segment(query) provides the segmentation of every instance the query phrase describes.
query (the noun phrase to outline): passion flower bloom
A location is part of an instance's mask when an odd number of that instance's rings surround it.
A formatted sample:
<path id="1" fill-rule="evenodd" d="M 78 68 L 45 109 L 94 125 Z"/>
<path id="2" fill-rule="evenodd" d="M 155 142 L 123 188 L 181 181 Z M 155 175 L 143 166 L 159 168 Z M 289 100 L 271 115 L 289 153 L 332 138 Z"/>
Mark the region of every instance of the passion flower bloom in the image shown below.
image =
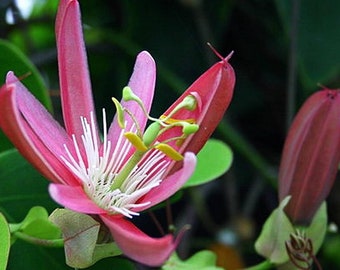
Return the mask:
<path id="1" fill-rule="evenodd" d="M 138 56 L 128 86 L 123 89 L 123 100 L 120 102 L 113 98 L 117 113 L 108 129 L 105 110 L 103 110 L 103 136 L 100 137 L 94 107 L 81 25 L 79 5 L 76 0 L 60 0 L 56 23 L 56 33 L 61 96 L 64 124 L 64 129 L 31 94 L 12 72 L 8 73 L 5 84 L 0 90 L 0 127 L 22 154 L 27 159 L 50 181 L 49 192 L 53 199 L 63 206 L 76 212 L 98 215 L 110 230 L 114 240 L 126 256 L 142 263 L 153 266 L 162 264 L 175 249 L 177 242 L 171 234 L 158 238 L 151 238 L 138 229 L 131 221 L 132 217 L 164 200 L 176 192 L 192 174 L 196 163 L 195 153 L 199 151 L 218 124 L 230 102 L 235 81 L 234 71 L 228 62 L 229 56 L 214 65 L 189 87 L 179 99 L 160 118 L 154 118 L 149 115 L 155 84 L 156 70 L 153 58 L 146 52 L 141 52 Z M 153 123 L 146 128 L 147 120 Z"/>
<path id="2" fill-rule="evenodd" d="M 281 202 L 285 197 L 290 195 L 291 199 L 285 209 L 285 211 L 293 224 L 298 225 L 309 225 L 314 215 L 328 195 L 331 189 L 337 173 L 340 160 L 340 90 L 335 90 L 325 89 L 317 92 L 307 99 L 299 111 L 292 124 L 288 133 L 285 143 L 279 170 L 279 198 Z"/>

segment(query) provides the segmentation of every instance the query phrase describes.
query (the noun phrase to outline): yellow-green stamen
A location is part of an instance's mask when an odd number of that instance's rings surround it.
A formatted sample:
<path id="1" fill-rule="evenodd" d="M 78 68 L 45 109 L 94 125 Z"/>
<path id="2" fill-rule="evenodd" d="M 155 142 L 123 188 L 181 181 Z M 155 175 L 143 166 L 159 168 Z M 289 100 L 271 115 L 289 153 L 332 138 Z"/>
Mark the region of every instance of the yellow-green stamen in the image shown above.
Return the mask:
<path id="1" fill-rule="evenodd" d="M 119 102 L 116 98 L 112 97 L 112 101 L 114 102 L 116 108 L 117 116 L 117 121 L 120 127 L 120 128 L 124 129 L 125 127 L 124 111 L 123 108 Z"/>
<path id="2" fill-rule="evenodd" d="M 174 148 L 167 144 L 161 143 L 157 143 L 159 144 L 155 145 L 155 148 L 163 153 L 169 157 L 173 160 L 175 161 L 179 161 L 183 160 L 183 156 L 177 151 Z"/>
<path id="3" fill-rule="evenodd" d="M 198 129 L 195 119 L 174 119 L 174 115 L 178 116 L 180 110 L 195 110 L 200 100 L 199 96 L 189 95 L 182 100 L 168 115 L 154 118 L 149 115 L 141 99 L 135 95 L 130 87 L 124 87 L 123 92 L 123 100 L 127 102 L 132 101 L 137 103 L 147 118 L 152 122 L 144 132 L 138 121 L 138 117 L 122 105 L 117 99 L 113 98 L 117 113 L 116 119 L 121 130 L 119 138 L 111 138 L 115 142 L 111 142 L 108 138 L 105 111 L 103 109 L 103 144 L 97 137 L 97 126 L 92 112 L 90 119 L 80 118 L 83 128 L 82 140 L 78 141 L 73 135 L 73 152 L 65 145 L 65 156 L 61 157 L 68 168 L 83 184 L 84 190 L 89 197 L 100 207 L 104 209 L 110 214 L 120 213 L 130 218 L 138 213 L 137 209 L 143 209 L 151 202 L 144 202 L 140 203 L 140 199 L 152 189 L 160 184 L 171 161 L 179 161 L 183 160 L 182 154 L 168 144 L 176 145 L 183 142 L 187 137 Z M 159 141 L 160 136 L 165 132 L 178 127 L 182 128 L 175 131 L 173 137 L 165 136 L 164 140 Z M 131 119 L 132 125 L 127 125 L 127 119 Z"/>
<path id="4" fill-rule="evenodd" d="M 148 149 L 146 145 L 144 143 L 141 138 L 134 133 L 132 132 L 125 132 L 124 135 L 136 149 L 138 151 L 142 152 L 146 152 Z"/>

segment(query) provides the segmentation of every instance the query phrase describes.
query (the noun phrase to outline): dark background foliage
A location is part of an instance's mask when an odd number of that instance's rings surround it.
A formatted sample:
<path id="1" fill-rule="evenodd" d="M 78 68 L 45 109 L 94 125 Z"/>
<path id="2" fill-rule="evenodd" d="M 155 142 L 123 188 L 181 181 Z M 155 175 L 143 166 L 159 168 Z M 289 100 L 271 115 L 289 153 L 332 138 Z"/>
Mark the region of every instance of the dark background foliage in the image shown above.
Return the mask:
<path id="1" fill-rule="evenodd" d="M 173 206 L 173 213 L 177 226 L 192 222 L 193 226 L 180 247 L 180 254 L 185 257 L 200 249 L 205 249 L 218 242 L 224 242 L 218 248 L 231 263 L 237 253 L 247 265 L 260 260 L 254 255 L 253 244 L 264 220 L 277 204 L 276 173 L 287 128 L 295 112 L 306 97 L 318 89 L 320 84 L 332 88 L 339 88 L 340 78 L 340 18 L 338 14 L 340 2 L 336 0 L 276 0 L 176 0 L 123 1 L 115 0 L 81 0 L 81 6 L 93 91 L 98 110 L 105 106 L 109 116 L 115 114 L 111 96 L 120 97 L 122 88 L 126 85 L 131 74 L 135 57 L 140 50 L 148 50 L 156 60 L 158 70 L 155 101 L 152 113 L 156 116 L 166 109 L 186 87 L 218 59 L 205 43 L 210 42 L 224 56 L 233 50 L 234 54 L 230 62 L 235 68 L 237 79 L 234 98 L 223 122 L 214 135 L 229 144 L 234 151 L 234 163 L 229 173 L 211 184 L 184 192 L 182 199 Z M 60 118 L 59 92 L 54 31 L 54 21 L 57 5 L 57 0 L 39 1 L 29 18 L 23 18 L 19 7 L 11 0 L 0 0 L 0 38 L 10 41 L 21 49 L 40 70 L 53 101 L 55 115 Z M 338 243 L 330 236 L 321 254 L 321 260 L 340 265 L 339 258 L 334 257 L 329 247 Z M 330 199 L 330 221 L 339 222 L 336 199 Z M 165 209 L 155 211 L 166 226 Z M 14 15 L 14 22 L 9 24 L 5 17 L 10 9 Z M 62 269 L 60 265 L 50 263 L 49 268 Z M 13 262 L 9 269 L 22 269 Z M 11 211 L 8 207 L 1 202 L 1 208 Z M 36 251 L 24 245 L 23 249 L 28 248 L 32 254 Z M 5 63 L 1 63 L 1 71 L 6 69 Z M 149 224 L 151 220 L 145 219 L 142 223 Z M 17 255 L 14 249 L 11 260 Z M 20 217 L 13 213 L 17 222 Z"/>

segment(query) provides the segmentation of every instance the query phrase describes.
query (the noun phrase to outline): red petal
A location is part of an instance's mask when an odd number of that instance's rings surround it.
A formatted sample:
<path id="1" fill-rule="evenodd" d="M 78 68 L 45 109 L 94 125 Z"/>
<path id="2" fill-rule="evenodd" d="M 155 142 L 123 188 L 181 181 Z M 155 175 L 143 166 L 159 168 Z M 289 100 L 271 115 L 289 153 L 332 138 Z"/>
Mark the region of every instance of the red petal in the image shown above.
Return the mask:
<path id="1" fill-rule="evenodd" d="M 72 185 L 79 183 L 60 160 L 60 156 L 64 149 L 64 144 L 72 146 L 72 142 L 60 125 L 56 122 L 43 106 L 35 99 L 11 72 L 7 75 L 7 83 L 0 89 L 0 127 L 22 154 L 27 159 L 47 178 L 55 182 L 66 183 Z"/>
<path id="2" fill-rule="evenodd" d="M 214 65 L 197 79 L 163 115 L 167 115 L 187 96 L 192 92 L 197 92 L 200 98 L 201 105 L 193 111 L 183 110 L 176 113 L 172 118 L 179 119 L 195 119 L 197 124 L 200 126 L 198 131 L 186 139 L 179 149 L 181 153 L 188 151 L 196 153 L 201 149 L 221 120 L 230 103 L 233 93 L 235 82 L 235 75 L 232 66 L 228 63 L 229 57 L 219 62 Z M 176 129 L 170 129 L 169 132 L 165 132 L 159 139 L 161 141 L 169 137 L 173 137 L 181 135 L 181 131 L 180 128 Z M 177 148 L 176 145 L 172 145 Z"/>
<path id="3" fill-rule="evenodd" d="M 221 120 L 232 99 L 235 82 L 235 74 L 233 68 L 228 62 L 230 56 L 227 57 L 214 65 L 198 78 L 164 114 L 166 116 L 186 97 L 191 94 L 198 98 L 197 108 L 193 111 L 185 110 L 183 109 L 174 114 L 172 118 L 184 120 L 187 119 L 195 119 L 197 124 L 199 125 L 199 130 L 195 133 L 186 138 L 182 144 L 178 146 L 175 141 L 170 144 L 181 153 L 188 152 L 198 153 L 214 131 Z M 162 134 L 158 139 L 159 141 L 163 141 L 169 138 L 173 138 L 182 135 L 181 127 L 176 127 L 170 129 Z M 181 164 L 180 162 L 172 162 L 167 171 L 171 174 L 180 168 Z"/>
<path id="4" fill-rule="evenodd" d="M 325 199 L 328 195 L 334 182 L 340 160 L 340 100 L 339 91 L 326 90 L 315 93 L 304 104 L 298 113 L 290 129 L 286 140 L 279 172 L 279 192 L 280 200 L 289 195 L 293 195 L 285 210 L 288 215 L 295 224 L 306 225 L 311 221 L 315 213 Z"/>

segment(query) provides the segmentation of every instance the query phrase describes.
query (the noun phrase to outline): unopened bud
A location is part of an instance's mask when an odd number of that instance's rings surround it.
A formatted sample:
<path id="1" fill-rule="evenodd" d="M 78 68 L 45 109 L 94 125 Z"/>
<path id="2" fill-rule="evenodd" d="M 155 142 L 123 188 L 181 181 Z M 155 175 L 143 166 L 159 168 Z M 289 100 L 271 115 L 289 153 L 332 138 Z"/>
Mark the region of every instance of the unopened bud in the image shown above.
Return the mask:
<path id="1" fill-rule="evenodd" d="M 294 120 L 290 128 L 284 147 L 279 172 L 279 195 L 280 201 L 287 196 L 291 194 L 291 199 L 284 211 L 295 225 L 308 225 L 311 221 L 315 213 L 328 195 L 334 182 L 337 171 L 340 158 L 340 91 L 325 89 L 314 94 L 304 103 Z"/>

